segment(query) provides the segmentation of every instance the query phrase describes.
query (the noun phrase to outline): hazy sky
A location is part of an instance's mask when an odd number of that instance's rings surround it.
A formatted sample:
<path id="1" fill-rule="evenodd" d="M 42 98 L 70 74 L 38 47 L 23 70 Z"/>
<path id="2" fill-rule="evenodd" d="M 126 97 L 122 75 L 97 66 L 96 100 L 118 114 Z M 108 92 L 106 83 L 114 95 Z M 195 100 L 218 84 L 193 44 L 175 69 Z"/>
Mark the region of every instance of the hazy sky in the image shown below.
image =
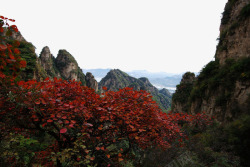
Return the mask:
<path id="1" fill-rule="evenodd" d="M 39 55 L 44 46 L 48 46 L 55 57 L 60 49 L 65 49 L 74 56 L 81 68 L 118 68 L 125 71 L 134 70 L 146 70 L 154 72 L 165 71 L 163 72 L 178 73 L 188 71 L 196 72 L 200 71 L 202 67 L 214 58 L 215 51 L 217 43 L 216 39 L 219 35 L 219 30 L 221 15 L 227 0 L 70 0 L 5 0 L 1 2 L 0 11 L 0 15 L 10 18 L 16 19 L 16 24 L 26 40 L 33 43 L 36 47 L 36 53 Z"/>

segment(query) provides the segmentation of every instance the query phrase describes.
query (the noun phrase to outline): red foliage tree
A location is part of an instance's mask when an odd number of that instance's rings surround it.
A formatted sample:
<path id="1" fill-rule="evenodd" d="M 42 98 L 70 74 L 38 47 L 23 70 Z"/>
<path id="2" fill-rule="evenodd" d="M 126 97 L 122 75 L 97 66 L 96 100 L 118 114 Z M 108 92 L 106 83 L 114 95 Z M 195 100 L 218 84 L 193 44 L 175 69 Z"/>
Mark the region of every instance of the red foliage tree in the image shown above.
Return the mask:
<path id="1" fill-rule="evenodd" d="M 76 166 L 87 164 L 96 164 L 102 166 L 111 162 L 118 162 L 124 159 L 135 145 L 143 149 L 153 146 L 157 146 L 168 149 L 174 141 L 182 144 L 182 140 L 186 137 L 181 130 L 180 121 L 190 123 L 191 124 L 200 119 L 206 123 L 206 118 L 201 115 L 194 116 L 183 114 L 162 113 L 150 94 L 144 91 L 134 91 L 130 88 L 120 89 L 118 92 L 108 91 L 100 95 L 96 94 L 93 89 L 81 86 L 79 82 L 62 80 L 56 78 L 52 81 L 48 79 L 42 82 L 38 82 L 33 80 L 25 82 L 23 81 L 13 81 L 19 69 L 25 67 L 25 64 L 16 48 L 1 41 L 0 49 L 0 81 L 0 86 L 1 90 L 0 99 L 0 127 L 2 136 L 9 135 L 10 132 L 15 132 L 23 135 L 27 137 L 33 136 L 40 132 L 45 133 L 52 138 L 50 146 L 46 149 L 36 153 L 34 162 L 49 165 L 57 164 L 57 167 L 66 162 Z M 127 145 L 119 146 L 119 151 L 113 151 L 112 147 L 118 147 L 118 145 L 126 141 Z M 7 74 L 13 78 L 6 79 Z M 7 20 L 7 18 L 1 17 L 2 19 Z M 12 27 L 15 31 L 17 27 Z M 1 36 L 2 41 L 5 38 Z"/>
<path id="2" fill-rule="evenodd" d="M 21 44 L 17 41 L 14 42 L 13 45 L 8 44 L 6 41 L 6 37 L 11 37 L 13 32 L 18 32 L 17 26 L 13 25 L 9 25 L 8 21 L 15 22 L 15 20 L 6 18 L 7 17 L 0 16 L 0 77 L 3 78 L 7 76 L 5 75 L 11 75 L 14 79 L 17 75 L 17 74 L 20 70 L 22 68 L 26 67 L 26 61 L 21 58 L 20 53 L 20 52 L 17 47 Z"/>

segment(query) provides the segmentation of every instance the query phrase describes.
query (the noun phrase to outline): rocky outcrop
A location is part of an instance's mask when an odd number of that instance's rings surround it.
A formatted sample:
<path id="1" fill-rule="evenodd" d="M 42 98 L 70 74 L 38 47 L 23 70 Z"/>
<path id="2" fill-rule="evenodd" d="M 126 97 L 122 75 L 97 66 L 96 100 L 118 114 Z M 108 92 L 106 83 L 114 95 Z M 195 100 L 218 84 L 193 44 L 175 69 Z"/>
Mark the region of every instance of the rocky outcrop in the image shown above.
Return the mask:
<path id="1" fill-rule="evenodd" d="M 6 39 L 11 40 L 16 40 L 20 42 L 27 42 L 23 36 L 22 35 L 20 31 L 16 32 L 13 30 L 11 32 L 11 36 L 7 36 Z M 5 33 L 9 30 L 6 28 L 4 28 L 4 32 L 0 34 L 7 34 Z"/>
<path id="2" fill-rule="evenodd" d="M 93 73 L 87 72 L 86 75 L 86 86 L 87 86 L 93 89 L 97 92 L 98 90 L 98 84 L 93 75 L 91 74 Z"/>
<path id="3" fill-rule="evenodd" d="M 179 85 L 177 85 L 177 89 L 176 91 L 173 95 L 172 100 L 172 104 L 171 108 L 173 112 L 181 113 L 184 112 L 189 112 L 189 108 L 188 99 L 193 88 L 196 78 L 195 79 L 195 74 L 190 72 L 185 72 L 187 73 L 183 74 L 182 79 Z"/>
<path id="4" fill-rule="evenodd" d="M 196 78 L 194 73 L 190 72 L 185 72 L 187 73 L 183 74 L 182 78 L 180 83 L 183 84 L 193 84 L 195 82 Z"/>
<path id="5" fill-rule="evenodd" d="M 125 87 L 131 87 L 138 91 L 140 90 L 144 90 L 152 94 L 154 100 L 158 103 L 160 108 L 164 111 L 167 111 L 169 108 L 171 104 L 171 97 L 169 97 L 159 92 L 157 88 L 156 88 L 150 83 L 148 79 L 144 77 L 137 79 L 133 77 L 130 76 L 124 72 L 118 69 L 113 69 L 115 70 L 110 70 L 106 76 L 99 82 L 99 88 L 101 91 L 103 86 L 107 87 L 108 90 L 117 91 Z"/>
<path id="6" fill-rule="evenodd" d="M 72 55 L 68 52 L 65 50 L 59 50 L 58 54 L 55 61 L 57 67 L 62 77 L 67 80 L 78 80 L 78 65 L 76 61 Z"/>
<path id="7" fill-rule="evenodd" d="M 15 40 L 19 41 L 26 42 L 25 38 L 23 37 L 20 31 L 16 32 L 14 31 L 13 30 L 12 35 L 11 37 Z"/>
<path id="8" fill-rule="evenodd" d="M 48 46 L 47 46 L 42 49 L 42 50 L 39 58 L 41 66 L 42 66 L 47 73 L 49 77 L 53 78 L 55 77 L 60 78 L 61 76 L 55 64 L 55 59 L 53 55 L 52 55 Z"/>

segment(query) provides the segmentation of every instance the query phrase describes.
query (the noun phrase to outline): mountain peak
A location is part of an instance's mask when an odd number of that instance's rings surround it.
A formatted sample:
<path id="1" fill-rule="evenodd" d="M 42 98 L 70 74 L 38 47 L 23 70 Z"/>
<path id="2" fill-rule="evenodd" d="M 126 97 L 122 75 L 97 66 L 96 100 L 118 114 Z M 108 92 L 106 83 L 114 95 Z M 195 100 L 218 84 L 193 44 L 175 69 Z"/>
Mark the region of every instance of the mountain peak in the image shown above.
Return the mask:
<path id="1" fill-rule="evenodd" d="M 49 47 L 47 46 L 45 46 L 42 50 L 39 57 L 40 61 L 40 62 L 42 66 L 49 76 L 49 77 L 53 78 L 54 77 L 61 77 L 61 76 L 58 70 L 55 66 L 55 59 L 51 53 Z"/>
<path id="2" fill-rule="evenodd" d="M 107 74 L 99 83 L 99 88 L 100 90 L 103 86 L 107 87 L 108 90 L 117 91 L 120 89 L 127 87 L 131 87 L 135 90 L 144 90 L 152 94 L 154 98 L 154 100 L 156 100 L 160 107 L 162 109 L 166 111 L 170 106 L 170 97 L 166 96 L 163 94 L 159 93 L 158 89 L 153 86 L 149 81 L 148 78 L 144 77 L 137 79 L 128 75 L 128 74 L 118 69 L 112 69 L 114 70 L 110 70 Z"/>

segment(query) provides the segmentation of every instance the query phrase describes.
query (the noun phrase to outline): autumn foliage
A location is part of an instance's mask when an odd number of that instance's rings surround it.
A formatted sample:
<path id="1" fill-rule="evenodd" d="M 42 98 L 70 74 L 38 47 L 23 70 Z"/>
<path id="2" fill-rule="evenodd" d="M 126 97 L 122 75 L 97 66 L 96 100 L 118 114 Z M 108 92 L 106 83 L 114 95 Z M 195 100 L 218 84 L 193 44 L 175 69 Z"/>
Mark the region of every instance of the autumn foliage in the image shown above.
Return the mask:
<path id="1" fill-rule="evenodd" d="M 188 124 L 191 126 L 203 125 L 204 126 L 209 123 L 206 116 L 199 114 L 194 116 L 185 114 L 163 113 L 155 102 L 150 94 L 144 91 L 134 91 L 130 88 L 121 89 L 117 92 L 107 91 L 100 95 L 95 93 L 93 89 L 82 86 L 79 82 L 73 81 L 68 81 L 55 78 L 52 80 L 47 79 L 41 82 L 32 80 L 26 82 L 14 80 L 20 70 L 25 67 L 26 63 L 22 60 L 17 41 L 15 46 L 8 45 L 5 41 L 3 26 L 7 26 L 8 31 L 18 31 L 16 26 L 9 26 L 6 20 L 14 21 L 1 16 L 2 19 L 0 29 L 1 33 L 0 56 L 0 119 L 1 139 L 9 138 L 10 134 L 23 135 L 27 140 L 33 138 L 42 141 L 47 135 L 47 146 L 35 152 L 29 163 L 50 166 L 60 166 L 63 164 L 67 164 L 71 166 L 85 166 L 89 165 L 106 166 L 118 166 L 119 162 L 124 161 L 130 157 L 131 150 L 134 146 L 144 149 L 151 147 L 160 147 L 163 149 L 167 149 L 171 147 L 173 143 L 177 143 L 181 147 L 187 136 L 181 129 L 181 125 Z M 6 161 L 14 163 L 13 164 L 17 163 L 16 155 L 6 156 Z M 39 138 L 42 133 L 44 136 Z"/>

